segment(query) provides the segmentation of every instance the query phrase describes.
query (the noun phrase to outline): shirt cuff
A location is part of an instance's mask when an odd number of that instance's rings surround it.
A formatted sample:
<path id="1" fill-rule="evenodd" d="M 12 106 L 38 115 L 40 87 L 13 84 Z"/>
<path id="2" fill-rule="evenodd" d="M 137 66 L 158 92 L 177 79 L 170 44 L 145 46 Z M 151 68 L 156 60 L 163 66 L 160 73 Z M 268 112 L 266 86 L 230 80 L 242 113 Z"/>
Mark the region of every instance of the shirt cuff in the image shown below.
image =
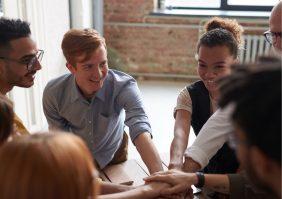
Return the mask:
<path id="1" fill-rule="evenodd" d="M 193 159 L 195 161 L 200 164 L 201 168 L 201 169 L 205 167 L 209 162 L 209 160 L 207 156 L 203 150 L 201 150 L 201 148 L 193 146 L 192 146 L 187 149 L 186 150 L 184 154 L 185 157 L 189 157 Z"/>
<path id="2" fill-rule="evenodd" d="M 135 126 L 129 129 L 129 133 L 132 141 L 134 144 L 134 140 L 141 134 L 147 132 L 150 134 L 151 138 L 153 138 L 152 133 L 152 131 L 150 127 L 144 124 L 143 125 L 139 124 L 140 125 L 135 125 Z"/>

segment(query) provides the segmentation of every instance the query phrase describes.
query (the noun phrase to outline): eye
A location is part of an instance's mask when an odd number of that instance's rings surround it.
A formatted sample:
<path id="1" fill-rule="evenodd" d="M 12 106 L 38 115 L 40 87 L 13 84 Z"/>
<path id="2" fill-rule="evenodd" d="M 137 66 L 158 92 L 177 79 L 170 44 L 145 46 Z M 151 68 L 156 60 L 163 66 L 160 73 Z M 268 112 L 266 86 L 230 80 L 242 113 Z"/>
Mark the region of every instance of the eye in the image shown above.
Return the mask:
<path id="1" fill-rule="evenodd" d="M 198 63 L 198 66 L 201 67 L 206 67 L 206 65 L 201 63 Z"/>
<path id="2" fill-rule="evenodd" d="M 91 64 L 85 64 L 87 65 L 83 65 L 83 70 L 90 70 L 91 69 L 93 65 Z"/>
<path id="3" fill-rule="evenodd" d="M 215 68 L 220 69 L 224 68 L 224 66 L 222 65 L 218 65 L 216 66 L 215 67 Z"/>
<path id="4" fill-rule="evenodd" d="M 99 66 L 99 68 L 104 68 L 107 64 L 107 62 L 102 62 Z"/>
<path id="5" fill-rule="evenodd" d="M 30 59 L 25 59 L 20 61 L 20 63 L 25 64 L 29 64 L 31 62 L 32 58 Z"/>

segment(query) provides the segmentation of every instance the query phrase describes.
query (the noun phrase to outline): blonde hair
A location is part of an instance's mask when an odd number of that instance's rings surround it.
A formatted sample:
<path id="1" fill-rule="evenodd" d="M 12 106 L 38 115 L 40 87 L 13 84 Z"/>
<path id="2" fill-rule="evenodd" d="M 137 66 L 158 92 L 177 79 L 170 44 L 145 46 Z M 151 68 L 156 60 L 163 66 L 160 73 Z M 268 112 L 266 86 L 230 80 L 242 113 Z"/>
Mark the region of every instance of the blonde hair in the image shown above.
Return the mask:
<path id="1" fill-rule="evenodd" d="M 89 59 L 91 55 L 96 49 L 102 45 L 106 48 L 106 45 L 105 40 L 96 30 L 92 29 L 71 29 L 64 35 L 61 46 L 63 53 L 68 63 L 69 63 L 74 66 L 77 60 L 75 59 L 79 56 L 84 56 L 83 60 L 82 61 Z"/>
<path id="2" fill-rule="evenodd" d="M 0 199 L 7 199 L 14 198 L 21 199 L 51 199 L 55 198 L 66 199 L 77 199 L 96 198 L 97 190 L 97 185 L 96 180 L 93 176 L 95 169 L 89 150 L 81 139 L 73 134 L 61 133 L 46 133 L 42 134 L 36 134 L 29 136 L 22 136 L 10 142 L 3 144 L 0 151 L 0 180 L 2 183 L 0 187 Z"/>

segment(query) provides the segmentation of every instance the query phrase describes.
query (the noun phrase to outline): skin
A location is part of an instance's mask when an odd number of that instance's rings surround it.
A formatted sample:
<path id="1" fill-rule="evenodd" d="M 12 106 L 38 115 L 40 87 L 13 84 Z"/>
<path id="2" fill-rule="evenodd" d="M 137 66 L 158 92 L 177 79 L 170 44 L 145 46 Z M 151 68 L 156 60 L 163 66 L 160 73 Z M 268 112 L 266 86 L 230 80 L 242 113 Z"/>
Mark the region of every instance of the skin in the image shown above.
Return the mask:
<path id="1" fill-rule="evenodd" d="M 273 9 L 271 13 L 270 20 L 269 18 L 269 23 L 270 31 L 273 32 L 282 32 L 282 2 L 280 1 Z M 281 41 L 281 37 L 279 36 L 278 36 L 274 38 L 274 41 L 273 46 L 276 52 L 281 55 L 282 53 Z"/>
<path id="2" fill-rule="evenodd" d="M 231 55 L 229 49 L 225 46 L 217 46 L 211 47 L 201 46 L 198 53 L 199 57 L 197 70 L 200 78 L 203 82 L 210 94 L 213 99 L 217 100 L 218 96 L 218 88 L 215 81 L 220 78 L 230 74 L 231 70 L 230 66 L 237 60 Z M 170 160 L 169 169 L 176 169 L 180 170 L 183 169 L 183 155 L 188 143 L 190 129 L 191 117 L 191 113 L 185 110 L 178 110 L 176 113 L 175 123 L 174 130 L 174 138 L 171 144 L 170 153 Z"/>
<path id="3" fill-rule="evenodd" d="M 282 30 L 282 2 L 280 1 L 272 10 L 271 15 L 269 21 L 270 32 L 281 32 Z M 194 172 L 201 169 L 201 167 L 199 163 L 188 157 L 186 159 L 185 157 L 184 170 L 187 172 Z M 281 37 L 277 37 L 276 40 L 273 45 L 274 49 L 274 51 L 278 56 L 282 56 Z"/>
<path id="4" fill-rule="evenodd" d="M 231 72 L 231 67 L 230 67 L 236 60 L 230 53 L 228 47 L 224 46 L 219 46 L 211 47 L 201 46 L 198 53 L 199 57 L 198 62 L 198 69 L 197 67 L 198 74 L 200 78 L 204 83 L 205 86 L 209 92 L 212 98 L 216 100 L 218 99 L 218 87 L 215 81 L 220 78 L 230 74 Z"/>
<path id="5" fill-rule="evenodd" d="M 193 173 L 187 173 L 177 170 L 171 170 L 163 172 L 158 172 L 144 179 L 147 183 L 154 182 L 158 182 L 167 183 L 172 187 L 164 189 L 161 191 L 161 195 L 166 195 L 173 194 L 185 191 L 186 190 L 191 188 L 191 185 L 194 185 L 198 183 L 198 179 L 196 175 Z M 213 175 L 205 174 L 205 187 L 209 187 L 210 189 L 224 193 L 228 193 L 229 192 L 229 188 L 228 177 L 225 175 Z"/>
<path id="6" fill-rule="evenodd" d="M 81 92 L 83 96 L 87 99 L 91 99 L 100 88 L 102 88 L 103 84 L 104 81 L 108 73 L 108 67 L 107 52 L 104 46 L 102 45 L 96 49 L 96 50 L 88 60 L 84 61 L 84 59 L 86 55 L 82 54 L 81 56 L 77 57 L 77 62 L 74 66 L 68 63 L 67 66 L 70 71 L 75 77 L 77 85 Z"/>
<path id="7" fill-rule="evenodd" d="M 281 198 L 281 166 L 275 161 L 270 158 L 262 151 L 257 147 L 253 145 L 248 145 L 246 141 L 247 140 L 245 131 L 237 125 L 235 125 L 235 136 L 238 141 L 237 148 L 237 157 L 240 163 L 247 173 L 252 182 L 259 188 L 274 194 Z"/>
<path id="8" fill-rule="evenodd" d="M 10 48 L 6 57 L 11 59 L 18 60 L 18 62 L 8 60 L 0 59 L 0 86 L 1 84 L 0 92 L 5 95 L 8 92 L 15 86 L 23 87 L 26 88 L 31 87 L 34 83 L 34 78 L 37 71 L 41 69 L 41 64 L 36 60 L 33 71 L 28 71 L 26 66 L 30 59 L 35 56 L 38 50 L 34 41 L 29 37 L 22 37 L 24 38 L 15 39 L 10 42 Z"/>
<path id="9" fill-rule="evenodd" d="M 160 195 L 161 190 L 165 189 L 169 187 L 169 184 L 154 182 L 147 185 L 145 185 L 138 187 L 135 189 L 121 193 L 110 194 L 106 195 L 102 195 L 98 196 L 98 199 L 133 199 L 154 198 Z"/>
<path id="10" fill-rule="evenodd" d="M 102 88 L 105 79 L 108 73 L 108 67 L 107 52 L 104 46 L 100 45 L 93 54 L 88 60 L 84 60 L 85 58 L 85 54 L 83 54 L 77 58 L 77 62 L 74 66 L 68 63 L 67 66 L 70 71 L 75 77 L 77 85 L 81 92 L 84 97 L 89 101 L 101 87 Z M 134 141 L 135 146 L 140 154 L 142 159 L 148 168 L 150 173 L 152 173 L 163 170 L 161 160 L 148 132 L 144 132 L 137 137 Z"/>

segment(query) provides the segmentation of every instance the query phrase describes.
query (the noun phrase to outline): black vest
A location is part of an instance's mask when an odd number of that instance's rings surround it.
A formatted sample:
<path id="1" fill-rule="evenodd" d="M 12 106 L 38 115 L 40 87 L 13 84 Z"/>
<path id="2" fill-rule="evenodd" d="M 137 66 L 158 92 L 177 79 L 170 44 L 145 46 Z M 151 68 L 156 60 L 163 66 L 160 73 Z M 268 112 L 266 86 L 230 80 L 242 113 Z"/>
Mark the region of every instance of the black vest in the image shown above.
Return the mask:
<path id="1" fill-rule="evenodd" d="M 191 125 L 196 135 L 197 136 L 203 126 L 212 114 L 211 112 L 210 101 L 209 93 L 202 81 L 198 81 L 186 87 L 188 91 L 192 101 L 192 110 Z M 237 170 L 239 165 L 234 151 L 225 143 L 212 158 L 209 163 L 204 169 L 204 173 L 235 173 Z"/>

